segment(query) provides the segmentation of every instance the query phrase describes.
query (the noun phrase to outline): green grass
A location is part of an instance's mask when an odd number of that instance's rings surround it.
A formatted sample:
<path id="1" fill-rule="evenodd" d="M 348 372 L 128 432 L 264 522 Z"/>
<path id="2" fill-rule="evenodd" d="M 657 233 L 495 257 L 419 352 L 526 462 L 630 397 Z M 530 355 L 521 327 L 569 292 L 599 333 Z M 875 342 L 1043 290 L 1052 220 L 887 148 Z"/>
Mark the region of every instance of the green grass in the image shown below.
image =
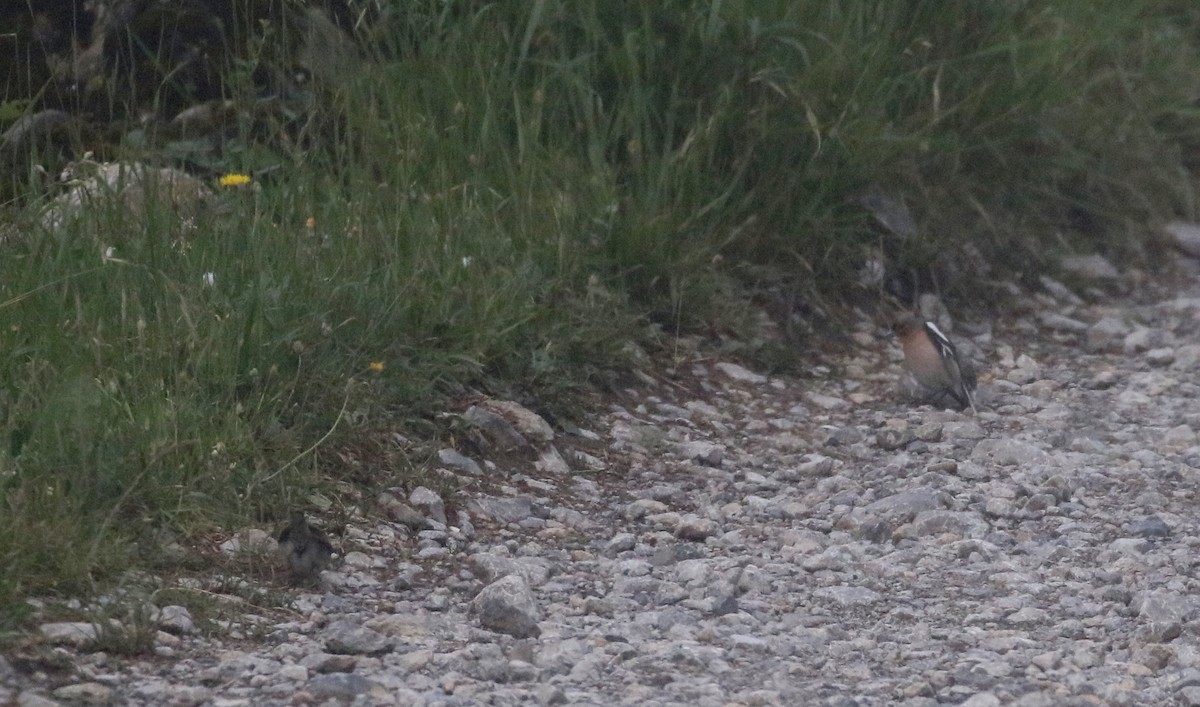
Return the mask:
<path id="1" fill-rule="evenodd" d="M 886 249 L 894 267 L 910 269 L 967 308 L 995 281 L 1044 268 L 1066 250 L 1143 258 L 1157 218 L 1197 215 L 1194 151 L 1200 140 L 1200 11 L 1184 0 L 741 2 L 430 2 L 375 7 L 378 57 L 334 84 L 318 85 L 295 102 L 318 107 L 299 120 L 259 119 L 208 166 L 262 172 L 256 188 L 222 190 L 215 211 L 186 229 L 162 202 L 142 221 L 105 207 L 53 234 L 39 227 L 39 195 L 20 179 L 0 269 L 0 611 L 15 617 L 25 595 L 77 595 L 118 581 L 126 567 L 158 567 L 155 534 L 272 523 L 315 493 L 337 496 L 385 484 L 409 463 L 387 441 L 395 429 L 433 439 L 447 430 L 436 414 L 478 391 L 512 397 L 564 412 L 600 369 L 621 365 L 624 341 L 654 344 L 654 321 L 673 332 L 694 327 L 753 342 L 755 308 L 773 297 L 811 307 L 855 298 L 854 274 L 881 237 L 855 199 L 875 184 L 911 205 L 920 234 Z M 248 103 L 264 52 L 234 67 L 233 98 Z M 786 363 L 788 348 L 761 354 Z"/>

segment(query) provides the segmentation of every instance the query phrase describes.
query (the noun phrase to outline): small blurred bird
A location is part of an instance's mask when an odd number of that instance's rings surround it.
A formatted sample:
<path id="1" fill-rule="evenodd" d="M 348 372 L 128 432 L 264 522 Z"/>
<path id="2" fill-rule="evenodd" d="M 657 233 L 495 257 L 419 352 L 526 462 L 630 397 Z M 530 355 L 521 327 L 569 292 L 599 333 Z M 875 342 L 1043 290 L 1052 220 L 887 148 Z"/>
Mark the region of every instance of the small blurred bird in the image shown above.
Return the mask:
<path id="1" fill-rule="evenodd" d="M 333 548 L 322 532 L 308 523 L 303 512 L 293 510 L 289 526 L 282 531 L 278 538 L 280 554 L 287 564 L 292 582 L 297 584 L 313 582 L 319 577 L 319 573 L 329 565 L 332 555 Z"/>
<path id="2" fill-rule="evenodd" d="M 912 316 L 905 316 L 892 327 L 900 339 L 905 358 L 904 366 L 935 402 L 943 400 L 948 396 L 954 400 L 960 408 L 970 407 L 976 414 L 975 392 L 977 383 L 976 371 L 968 357 L 960 356 L 955 346 L 934 323 Z"/>

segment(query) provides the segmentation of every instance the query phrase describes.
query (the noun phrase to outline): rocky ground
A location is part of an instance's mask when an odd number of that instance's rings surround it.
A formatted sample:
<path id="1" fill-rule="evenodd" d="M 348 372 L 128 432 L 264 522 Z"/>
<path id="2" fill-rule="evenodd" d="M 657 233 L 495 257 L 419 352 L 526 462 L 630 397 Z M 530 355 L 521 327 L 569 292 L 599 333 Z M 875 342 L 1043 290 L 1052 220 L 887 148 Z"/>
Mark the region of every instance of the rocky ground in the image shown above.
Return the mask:
<path id="1" fill-rule="evenodd" d="M 520 406 L 493 401 L 469 411 L 483 455 L 443 450 L 440 466 L 462 484 L 463 510 L 449 512 L 432 488 L 407 489 L 379 499 L 390 521 L 358 519 L 334 542 L 341 559 L 315 586 L 291 590 L 285 611 L 231 603 L 239 617 L 202 631 L 184 603 L 157 602 L 152 658 L 85 651 L 90 624 L 45 624 L 42 631 L 69 668 L 58 670 L 0 659 L 0 701 L 28 705 L 81 701 L 144 705 L 398 704 L 403 705 L 643 704 L 656 705 L 1200 705 L 1196 498 L 1200 480 L 1200 286 L 1161 292 L 1156 302 L 1087 304 L 1048 280 L 1037 311 L 988 327 L 956 330 L 981 351 L 983 408 L 978 416 L 902 403 L 896 392 L 899 351 L 866 323 L 854 333 L 855 352 L 831 358 L 809 378 L 765 377 L 728 362 L 701 360 L 648 375 L 577 429 L 555 430 Z"/>

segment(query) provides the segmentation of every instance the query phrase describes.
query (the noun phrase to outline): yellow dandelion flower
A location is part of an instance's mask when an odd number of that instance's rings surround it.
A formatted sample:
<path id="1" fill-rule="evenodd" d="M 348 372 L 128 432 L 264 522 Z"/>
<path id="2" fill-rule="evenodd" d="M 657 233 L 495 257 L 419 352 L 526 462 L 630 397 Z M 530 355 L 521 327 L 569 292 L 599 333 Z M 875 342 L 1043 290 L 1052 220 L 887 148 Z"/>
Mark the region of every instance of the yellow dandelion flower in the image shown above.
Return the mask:
<path id="1" fill-rule="evenodd" d="M 218 183 L 223 187 L 238 187 L 247 184 L 251 181 L 251 177 L 249 175 L 237 173 L 232 173 L 221 176 Z"/>
<path id="2" fill-rule="evenodd" d="M 316 222 L 315 217 L 309 216 L 305 222 L 305 227 L 310 230 L 315 228 Z"/>
<path id="3" fill-rule="evenodd" d="M 368 367 L 370 371 L 378 373 L 383 371 L 385 367 L 384 362 L 380 361 L 374 361 L 370 362 Z"/>

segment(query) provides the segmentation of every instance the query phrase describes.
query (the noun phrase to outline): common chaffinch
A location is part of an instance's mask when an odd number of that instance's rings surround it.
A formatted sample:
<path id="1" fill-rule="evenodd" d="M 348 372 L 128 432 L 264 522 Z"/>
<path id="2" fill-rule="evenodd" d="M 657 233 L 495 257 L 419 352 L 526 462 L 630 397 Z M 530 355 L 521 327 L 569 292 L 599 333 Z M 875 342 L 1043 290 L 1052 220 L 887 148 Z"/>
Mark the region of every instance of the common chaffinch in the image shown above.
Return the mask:
<path id="1" fill-rule="evenodd" d="M 899 320 L 893 328 L 900 339 L 905 358 L 904 365 L 933 401 L 940 401 L 949 396 L 962 408 L 969 406 L 976 414 L 975 394 L 977 379 L 975 369 L 968 357 L 960 356 L 955 346 L 934 323 L 912 316 L 908 316 Z"/>
<path id="2" fill-rule="evenodd" d="M 278 538 L 280 554 L 286 562 L 293 583 L 310 583 L 317 579 L 319 572 L 329 566 L 332 555 L 333 548 L 322 532 L 308 523 L 301 511 L 292 511 L 290 525 L 282 531 Z"/>

